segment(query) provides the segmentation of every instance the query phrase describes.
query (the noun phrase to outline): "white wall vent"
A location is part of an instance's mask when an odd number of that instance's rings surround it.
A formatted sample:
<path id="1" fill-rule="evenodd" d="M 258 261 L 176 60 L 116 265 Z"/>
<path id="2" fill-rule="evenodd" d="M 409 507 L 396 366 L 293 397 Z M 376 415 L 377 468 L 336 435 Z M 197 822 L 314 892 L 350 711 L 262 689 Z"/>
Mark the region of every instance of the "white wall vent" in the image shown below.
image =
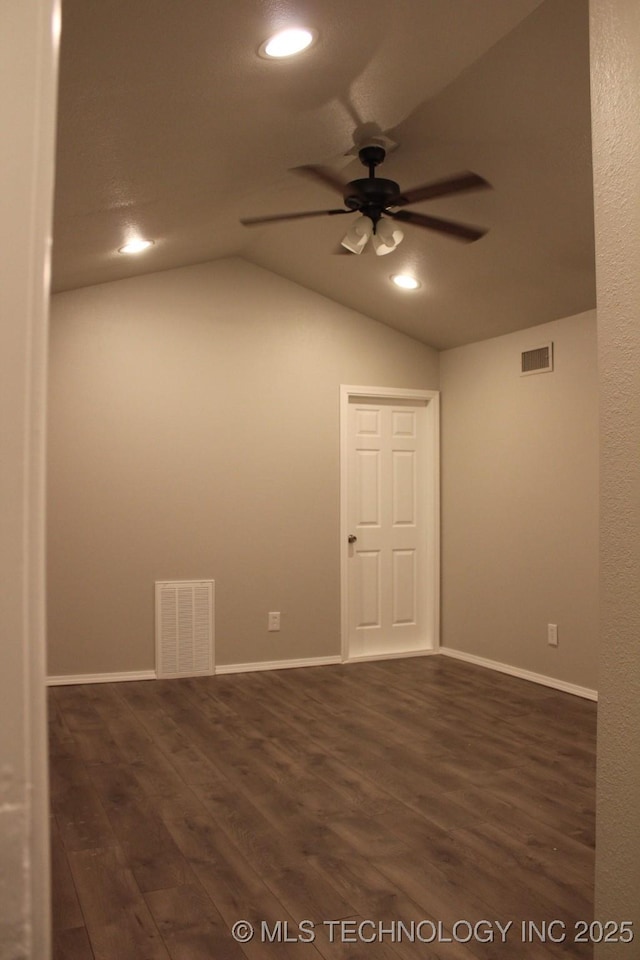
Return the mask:
<path id="1" fill-rule="evenodd" d="M 521 376 L 545 372 L 551 372 L 553 369 L 553 342 L 548 343 L 528 350 L 521 353 Z"/>
<path id="2" fill-rule="evenodd" d="M 158 678 L 171 678 L 214 674 L 213 644 L 214 640 L 214 580 L 197 581 L 164 581 L 155 583 L 156 671 Z"/>

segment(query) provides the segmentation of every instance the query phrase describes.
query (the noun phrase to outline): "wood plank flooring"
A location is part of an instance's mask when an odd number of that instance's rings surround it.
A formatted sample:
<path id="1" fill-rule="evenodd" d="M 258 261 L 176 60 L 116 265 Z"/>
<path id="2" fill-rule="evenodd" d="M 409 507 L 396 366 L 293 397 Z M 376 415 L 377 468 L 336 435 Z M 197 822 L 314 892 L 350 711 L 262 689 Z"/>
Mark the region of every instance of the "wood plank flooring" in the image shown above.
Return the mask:
<path id="1" fill-rule="evenodd" d="M 593 919 L 595 703 L 440 656 L 381 662 L 190 679 L 51 688 L 50 705 L 54 960 L 403 960 L 465 960 L 589 958 L 592 947 L 574 942 L 574 924 Z M 550 923 L 555 940 L 523 942 L 521 922 Z M 256 935 L 244 945 L 233 940 L 230 928 L 241 919 L 253 923 Z"/>

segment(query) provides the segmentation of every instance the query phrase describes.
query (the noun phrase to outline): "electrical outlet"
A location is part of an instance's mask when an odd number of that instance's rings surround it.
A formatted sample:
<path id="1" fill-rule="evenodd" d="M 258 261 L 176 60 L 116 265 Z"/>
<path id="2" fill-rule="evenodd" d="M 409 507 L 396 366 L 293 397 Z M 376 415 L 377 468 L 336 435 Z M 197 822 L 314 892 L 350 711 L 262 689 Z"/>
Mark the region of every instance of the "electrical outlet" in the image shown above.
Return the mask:
<path id="1" fill-rule="evenodd" d="M 268 631 L 280 631 L 280 612 L 268 612 Z"/>
<path id="2" fill-rule="evenodd" d="M 548 644 L 554 646 L 558 646 L 558 629 L 557 624 L 548 624 Z"/>

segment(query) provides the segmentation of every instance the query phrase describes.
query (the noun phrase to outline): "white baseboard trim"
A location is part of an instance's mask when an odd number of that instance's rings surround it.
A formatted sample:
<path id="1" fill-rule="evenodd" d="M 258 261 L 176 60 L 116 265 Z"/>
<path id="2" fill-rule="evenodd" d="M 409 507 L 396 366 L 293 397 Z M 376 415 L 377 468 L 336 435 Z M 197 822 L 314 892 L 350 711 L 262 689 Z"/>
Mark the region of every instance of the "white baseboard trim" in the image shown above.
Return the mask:
<path id="1" fill-rule="evenodd" d="M 450 648 L 441 647 L 439 653 L 443 655 L 464 661 L 499 672 L 546 686 L 590 700 L 598 701 L 598 691 L 520 668 Z"/>
<path id="2" fill-rule="evenodd" d="M 440 647 L 435 649 L 385 654 L 377 654 L 350 658 L 344 661 L 338 656 L 220 665 L 215 668 L 215 675 L 310 667 L 329 665 L 359 663 L 439 654 L 464 661 L 489 669 L 523 679 L 594 701 L 598 699 L 597 691 L 544 675 L 447 647 Z M 74 685 L 152 680 L 158 679 L 154 670 L 109 673 L 56 676 L 48 676 L 47 686 Z"/>
<path id="3" fill-rule="evenodd" d="M 236 673 L 298 668 L 340 664 L 342 661 L 340 656 L 324 657 L 236 664 L 216 665 L 214 673 L 218 675 Z M 135 671 L 129 672 L 60 676 L 51 676 L 47 678 L 47 686 L 121 682 L 158 679 L 155 671 Z"/>
<path id="4" fill-rule="evenodd" d="M 323 657 L 248 663 L 217 665 L 215 669 L 215 674 L 218 675 L 235 673 L 252 672 L 310 667 L 340 664 L 342 661 L 340 656 L 331 656 L 329 657 Z"/>
<path id="5" fill-rule="evenodd" d="M 75 685 L 99 683 L 125 682 L 143 680 L 157 680 L 156 671 L 133 671 L 131 672 L 123 672 L 79 675 L 51 676 L 47 677 L 47 686 L 70 685 Z"/>
<path id="6" fill-rule="evenodd" d="M 405 658 L 421 657 L 434 655 L 440 652 L 439 648 L 423 650 L 366 655 L 353 657 L 344 660 L 345 664 L 359 663 L 377 661 Z"/>

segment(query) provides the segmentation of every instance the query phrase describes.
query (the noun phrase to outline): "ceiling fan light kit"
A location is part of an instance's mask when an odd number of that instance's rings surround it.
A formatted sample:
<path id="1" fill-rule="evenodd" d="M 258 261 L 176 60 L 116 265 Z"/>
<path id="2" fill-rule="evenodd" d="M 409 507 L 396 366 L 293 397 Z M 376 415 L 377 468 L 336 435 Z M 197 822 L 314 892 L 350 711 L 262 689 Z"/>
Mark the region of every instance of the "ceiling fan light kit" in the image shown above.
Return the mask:
<path id="1" fill-rule="evenodd" d="M 403 192 L 395 181 L 376 176 L 375 170 L 385 159 L 386 151 L 378 142 L 360 147 L 358 155 L 361 162 L 368 170 L 368 176 L 345 183 L 331 170 L 325 167 L 312 165 L 296 168 L 297 172 L 342 193 L 344 208 L 298 212 L 242 219 L 241 224 L 249 226 L 328 215 L 355 213 L 361 214 L 341 241 L 343 248 L 360 255 L 371 235 L 376 254 L 385 255 L 395 250 L 403 238 L 403 231 L 388 221 L 393 220 L 431 230 L 464 242 L 474 242 L 486 234 L 486 229 L 412 211 L 401 209 L 407 206 L 428 200 L 491 187 L 484 178 L 473 172 L 465 172 Z"/>
<path id="2" fill-rule="evenodd" d="M 373 224 L 366 216 L 360 216 L 352 225 L 347 233 L 341 242 L 341 245 L 350 252 L 356 254 L 361 254 L 373 232 Z"/>
<path id="3" fill-rule="evenodd" d="M 377 229 L 374 231 L 373 242 L 375 253 L 379 256 L 385 255 L 395 250 L 402 240 L 404 236 L 403 231 L 393 225 L 387 219 L 381 219 L 377 225 Z"/>

